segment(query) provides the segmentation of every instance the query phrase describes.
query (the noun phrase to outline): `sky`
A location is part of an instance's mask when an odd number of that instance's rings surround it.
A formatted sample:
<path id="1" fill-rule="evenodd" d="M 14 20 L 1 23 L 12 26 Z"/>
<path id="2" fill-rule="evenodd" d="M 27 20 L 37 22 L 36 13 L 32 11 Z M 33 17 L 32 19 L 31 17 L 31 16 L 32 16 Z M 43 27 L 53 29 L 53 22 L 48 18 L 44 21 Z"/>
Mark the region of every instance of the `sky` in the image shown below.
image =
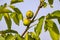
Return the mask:
<path id="1" fill-rule="evenodd" d="M 39 0 L 24 0 L 24 2 L 18 3 L 17 4 L 13 4 L 15 6 L 20 9 L 23 14 L 23 15 L 26 18 L 25 14 L 26 14 L 26 11 L 31 10 L 35 13 L 39 4 Z M 46 8 L 41 8 L 41 10 L 38 13 L 37 17 L 36 17 L 36 19 L 42 16 L 46 16 L 49 13 L 53 12 L 53 11 L 55 11 L 55 10 L 60 10 L 60 3 L 59 0 L 54 0 L 54 4 L 53 5 L 54 5 L 54 8 L 50 8 L 50 6 L 49 5 Z M 22 34 L 26 28 L 23 24 L 22 21 L 20 21 L 20 26 L 18 26 L 13 22 L 13 20 L 12 20 L 12 29 L 16 30 L 16 31 L 18 31 L 19 34 Z M 47 32 L 44 32 L 44 27 L 42 28 L 42 33 L 40 35 L 41 40 L 52 40 L 51 38 L 48 31 Z M 7 29 L 7 25 L 6 25 L 4 18 L 2 18 L 2 20 L 0 21 L 0 30 L 4 30 Z M 0 0 L 0 6 L 2 4 L 3 5 L 4 3 L 8 3 L 9 6 L 11 0 Z M 60 26 L 56 18 L 54 21 L 57 25 L 59 30 L 60 29 Z M 35 30 L 33 29 L 34 27 L 31 28 L 31 29 L 28 30 L 29 32 L 31 32 Z M 37 21 L 35 23 L 32 23 L 34 24 L 37 23 Z M 48 3 L 48 1 L 47 0 L 45 0 Z M 44 26 L 44 25 L 43 26 Z"/>

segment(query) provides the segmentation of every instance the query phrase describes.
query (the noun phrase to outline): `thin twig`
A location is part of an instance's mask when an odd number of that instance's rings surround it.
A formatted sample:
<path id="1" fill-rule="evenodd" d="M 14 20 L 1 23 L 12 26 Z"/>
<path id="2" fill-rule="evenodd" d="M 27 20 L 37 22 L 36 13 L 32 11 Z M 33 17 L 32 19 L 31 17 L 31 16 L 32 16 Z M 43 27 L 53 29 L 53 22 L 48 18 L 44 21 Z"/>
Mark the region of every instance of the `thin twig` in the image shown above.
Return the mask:
<path id="1" fill-rule="evenodd" d="M 33 22 L 38 13 L 41 7 L 42 9 L 42 6 L 40 6 L 40 3 L 36 12 L 34 18 L 33 16 L 32 22 Z"/>
<path id="2" fill-rule="evenodd" d="M 26 30 L 23 32 L 22 37 L 23 37 L 25 33 L 26 33 L 29 28 L 29 26 L 27 26 Z"/>
<path id="3" fill-rule="evenodd" d="M 38 13 L 40 9 L 40 7 L 41 9 L 43 5 L 41 4 L 43 3 L 40 3 L 36 12 L 35 15 L 31 21 L 30 25 L 31 24 L 33 22 Z M 22 36 L 23 38 L 24 34 L 28 31 L 30 24 L 29 27 L 28 25 L 26 29 L 23 33 Z"/>

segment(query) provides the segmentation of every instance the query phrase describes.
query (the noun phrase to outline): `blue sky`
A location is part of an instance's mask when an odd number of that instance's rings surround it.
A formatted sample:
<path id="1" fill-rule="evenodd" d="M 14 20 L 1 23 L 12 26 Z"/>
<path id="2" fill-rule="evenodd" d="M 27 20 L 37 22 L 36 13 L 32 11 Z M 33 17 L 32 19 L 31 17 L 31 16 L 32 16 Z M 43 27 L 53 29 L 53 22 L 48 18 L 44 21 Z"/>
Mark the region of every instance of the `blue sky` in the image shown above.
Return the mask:
<path id="1" fill-rule="evenodd" d="M 23 14 L 24 17 L 27 17 L 25 15 L 26 11 L 31 10 L 35 13 L 37 8 L 39 4 L 39 0 L 24 0 L 24 2 L 16 4 L 13 5 L 20 9 Z M 60 10 L 60 4 L 59 0 L 54 0 L 54 5 L 53 3 L 54 7 L 55 8 L 50 8 L 49 5 L 45 8 L 42 8 L 39 12 L 36 18 L 36 19 L 44 15 L 45 16 L 49 13 L 50 13 L 56 10 Z M 22 21 L 20 21 L 20 26 L 15 25 L 15 24 L 12 20 L 12 29 L 17 30 L 21 35 L 23 33 L 26 27 L 24 26 L 23 25 Z M 40 36 L 41 40 L 51 40 L 51 38 L 48 31 L 46 32 L 44 32 L 44 28 L 43 27 L 42 32 Z M 3 30 L 7 29 L 7 27 L 4 19 L 3 17 L 1 22 L 0 20 L 0 30 L 2 30 L 5 29 Z M 4 3 L 8 3 L 8 6 L 10 4 L 10 0 L 0 0 L 0 6 L 2 4 L 3 6 Z M 57 20 L 55 19 L 54 23 L 55 21 L 58 27 L 59 30 L 60 28 L 59 26 L 60 26 Z M 31 31 L 29 32 L 34 31 L 33 29 L 34 27 L 30 29 L 27 31 Z M 47 4 L 49 2 L 46 0 Z M 37 23 L 37 22 L 38 21 L 34 22 Z"/>

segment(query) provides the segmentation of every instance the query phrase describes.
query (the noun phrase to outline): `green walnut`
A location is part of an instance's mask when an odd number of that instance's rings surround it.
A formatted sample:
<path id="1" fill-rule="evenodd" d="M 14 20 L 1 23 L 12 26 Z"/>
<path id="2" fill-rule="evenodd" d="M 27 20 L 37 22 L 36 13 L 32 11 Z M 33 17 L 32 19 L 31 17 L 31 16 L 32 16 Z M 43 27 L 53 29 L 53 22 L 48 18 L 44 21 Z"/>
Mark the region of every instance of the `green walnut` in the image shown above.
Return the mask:
<path id="1" fill-rule="evenodd" d="M 26 18 L 23 20 L 23 24 L 26 26 L 28 26 L 30 24 L 31 20 Z"/>
<path id="2" fill-rule="evenodd" d="M 26 17 L 29 19 L 31 19 L 33 17 L 34 13 L 30 10 L 29 9 L 26 13 Z"/>

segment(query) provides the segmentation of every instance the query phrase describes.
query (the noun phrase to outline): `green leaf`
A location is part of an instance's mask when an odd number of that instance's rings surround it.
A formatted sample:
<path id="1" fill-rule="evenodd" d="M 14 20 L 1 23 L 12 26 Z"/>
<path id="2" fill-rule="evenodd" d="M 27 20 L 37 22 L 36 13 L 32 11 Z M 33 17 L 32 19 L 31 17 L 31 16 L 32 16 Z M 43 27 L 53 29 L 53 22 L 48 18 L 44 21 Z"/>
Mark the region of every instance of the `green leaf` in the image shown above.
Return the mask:
<path id="1" fill-rule="evenodd" d="M 58 21 L 60 25 L 60 18 L 58 18 Z"/>
<path id="2" fill-rule="evenodd" d="M 13 7 L 15 6 L 10 6 L 10 8 L 11 8 L 17 13 L 19 20 L 23 20 L 23 16 L 21 11 L 17 8 Z"/>
<path id="3" fill-rule="evenodd" d="M 28 34 L 30 34 L 32 38 L 36 38 L 37 37 L 35 32 L 31 32 Z"/>
<path id="4" fill-rule="evenodd" d="M 5 40 L 5 38 L 4 38 L 1 36 L 0 35 L 0 40 Z"/>
<path id="5" fill-rule="evenodd" d="M 6 2 L 5 4 L 0 6 L 0 13 L 11 13 L 13 12 L 6 7 L 7 6 Z"/>
<path id="6" fill-rule="evenodd" d="M 25 38 L 23 38 L 18 34 L 16 34 L 16 40 L 23 40 Z"/>
<path id="7" fill-rule="evenodd" d="M 44 17 L 43 15 L 40 19 L 39 17 L 39 21 L 36 27 L 35 26 L 35 31 L 37 35 L 38 36 L 39 36 L 41 32 L 44 19 Z"/>
<path id="8" fill-rule="evenodd" d="M 22 14 L 18 14 L 18 18 L 19 20 L 23 20 L 23 18 Z"/>
<path id="9" fill-rule="evenodd" d="M 17 31 L 13 30 L 6 30 L 2 32 L 9 33 L 19 33 Z"/>
<path id="10" fill-rule="evenodd" d="M 15 38 L 16 37 L 11 34 L 8 34 L 5 39 L 6 40 L 14 40 Z"/>
<path id="11" fill-rule="evenodd" d="M 46 21 L 44 26 L 45 32 L 48 30 L 48 25 Z"/>
<path id="12" fill-rule="evenodd" d="M 55 11 L 51 14 L 53 16 L 60 17 L 60 10 L 57 10 Z"/>
<path id="13" fill-rule="evenodd" d="M 53 5 L 50 5 L 51 8 L 53 8 Z"/>
<path id="14" fill-rule="evenodd" d="M 10 5 L 10 9 L 11 8 L 16 12 L 20 14 L 21 12 L 19 9 L 14 6 Z"/>
<path id="15" fill-rule="evenodd" d="M 0 9 L 1 10 L 4 8 L 1 4 Z"/>
<path id="16" fill-rule="evenodd" d="M 0 13 L 0 22 L 2 19 L 3 15 L 4 14 Z"/>
<path id="17" fill-rule="evenodd" d="M 8 10 L 10 9 L 4 8 L 0 10 L 0 13 L 12 13 L 12 11 Z"/>
<path id="18" fill-rule="evenodd" d="M 23 20 L 23 16 L 20 10 L 19 9 L 14 7 L 15 6 L 10 6 L 10 8 L 12 8 L 15 12 L 10 15 L 14 17 L 12 17 L 14 21 L 17 25 L 19 25 L 19 21 L 22 20 Z"/>
<path id="19" fill-rule="evenodd" d="M 30 36 L 28 32 L 27 32 L 25 36 L 25 40 L 36 40 Z"/>
<path id="20" fill-rule="evenodd" d="M 17 26 L 18 24 L 19 26 L 19 21 L 18 16 L 14 11 L 13 13 L 10 14 L 12 15 L 10 15 L 13 20 Z"/>
<path id="21" fill-rule="evenodd" d="M 36 34 L 35 32 L 30 32 L 29 35 L 32 35 L 30 36 L 36 40 L 40 40 L 40 39 Z"/>
<path id="22" fill-rule="evenodd" d="M 49 19 L 53 19 L 58 18 L 56 19 L 60 18 L 60 10 L 57 10 L 53 12 L 52 13 L 47 15 L 46 18 Z"/>
<path id="23" fill-rule="evenodd" d="M 11 0 L 11 4 L 20 3 L 18 2 L 23 2 L 23 0 Z"/>
<path id="24" fill-rule="evenodd" d="M 8 28 L 10 31 L 12 23 L 10 17 L 8 13 L 4 13 L 4 17 Z"/>
<path id="25" fill-rule="evenodd" d="M 3 6 L 3 7 L 7 7 L 7 3 L 6 2 Z"/>
<path id="26" fill-rule="evenodd" d="M 26 40 L 30 39 L 28 37 L 28 33 L 26 33 L 25 38 L 25 40 Z"/>
<path id="27" fill-rule="evenodd" d="M 14 33 L 18 34 L 18 32 L 14 30 L 2 30 L 4 31 L 0 31 L 0 34 L 12 33 Z"/>
<path id="28" fill-rule="evenodd" d="M 46 20 L 45 26 L 46 24 L 47 26 L 45 27 L 47 27 L 49 32 L 52 39 L 53 40 L 59 40 L 59 31 L 55 23 L 51 20 Z"/>
<path id="29" fill-rule="evenodd" d="M 1 36 L 5 38 L 6 37 L 6 33 L 2 33 Z"/>
<path id="30" fill-rule="evenodd" d="M 5 7 L 6 9 L 7 4 L 5 2 L 5 4 L 0 6 L 0 10 L 4 9 Z"/>
<path id="31" fill-rule="evenodd" d="M 54 0 L 48 0 L 48 2 L 51 6 L 52 5 Z"/>
<path id="32" fill-rule="evenodd" d="M 44 6 L 42 7 L 46 8 L 47 7 L 47 3 L 45 2 L 44 1 Z"/>

